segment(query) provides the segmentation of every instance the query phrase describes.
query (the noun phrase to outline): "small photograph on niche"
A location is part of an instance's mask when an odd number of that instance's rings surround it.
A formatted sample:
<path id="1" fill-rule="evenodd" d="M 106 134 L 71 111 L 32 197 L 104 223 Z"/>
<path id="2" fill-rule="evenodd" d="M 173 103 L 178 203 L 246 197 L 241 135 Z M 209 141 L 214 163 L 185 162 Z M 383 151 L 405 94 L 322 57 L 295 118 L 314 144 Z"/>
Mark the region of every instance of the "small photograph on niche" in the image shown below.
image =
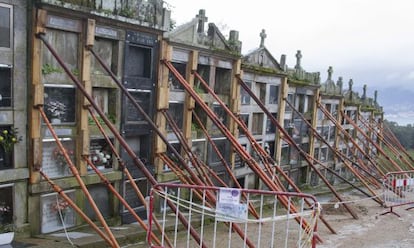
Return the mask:
<path id="1" fill-rule="evenodd" d="M 45 87 L 44 92 L 44 110 L 50 122 L 53 124 L 74 123 L 75 121 L 75 88 L 71 87 Z"/>

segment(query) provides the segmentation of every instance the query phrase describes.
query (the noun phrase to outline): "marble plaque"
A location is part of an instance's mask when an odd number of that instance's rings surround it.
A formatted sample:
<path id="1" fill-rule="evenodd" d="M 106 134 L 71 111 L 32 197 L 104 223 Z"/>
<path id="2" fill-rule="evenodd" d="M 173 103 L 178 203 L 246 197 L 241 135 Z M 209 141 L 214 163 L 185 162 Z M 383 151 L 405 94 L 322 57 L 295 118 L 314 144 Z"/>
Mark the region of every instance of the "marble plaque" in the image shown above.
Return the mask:
<path id="1" fill-rule="evenodd" d="M 56 193 L 49 194 L 41 195 L 40 200 L 41 233 L 47 233 L 57 231 L 62 229 L 65 227 L 67 228 L 75 226 L 75 212 L 65 200 Z M 69 191 L 64 191 L 73 201 L 75 198 L 75 193 L 74 189 Z"/>
<path id="2" fill-rule="evenodd" d="M 44 142 L 43 144 L 42 165 L 42 169 L 45 174 L 49 177 L 53 178 L 62 177 L 68 176 L 72 174 L 66 161 L 55 142 Z M 74 141 L 70 140 L 71 141 L 62 141 L 63 145 L 69 154 L 73 163 L 74 163 Z"/>
<path id="3" fill-rule="evenodd" d="M 62 17 L 49 15 L 47 18 L 47 26 L 50 27 L 64 30 L 71 31 L 80 32 L 81 28 L 81 26 L 80 21 L 76 20 L 74 20 Z"/>

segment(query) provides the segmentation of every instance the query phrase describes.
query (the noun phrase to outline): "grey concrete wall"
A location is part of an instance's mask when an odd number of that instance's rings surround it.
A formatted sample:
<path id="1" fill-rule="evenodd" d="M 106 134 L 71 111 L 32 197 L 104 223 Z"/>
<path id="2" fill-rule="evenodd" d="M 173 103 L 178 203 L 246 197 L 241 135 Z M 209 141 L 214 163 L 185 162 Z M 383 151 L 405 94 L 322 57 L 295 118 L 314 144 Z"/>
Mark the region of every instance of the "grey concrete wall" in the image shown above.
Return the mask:
<path id="1" fill-rule="evenodd" d="M 27 221 L 27 179 L 29 175 L 27 163 L 27 144 L 26 140 L 27 136 L 26 130 L 27 122 L 27 34 L 27 0 L 0 0 L 0 3 L 8 4 L 13 6 L 13 19 L 12 23 L 13 27 L 13 35 L 11 49 L 0 48 L 0 64 L 7 64 L 12 66 L 12 94 L 13 100 L 11 108 L 0 108 L 0 115 L 5 118 L 0 118 L 0 125 L 11 125 L 18 129 L 18 135 L 22 137 L 21 141 L 14 146 L 14 169 L 1 171 L 0 184 L 7 184 L 12 183 L 14 188 L 13 199 L 14 197 L 14 216 L 15 224 L 18 229 L 22 228 Z"/>

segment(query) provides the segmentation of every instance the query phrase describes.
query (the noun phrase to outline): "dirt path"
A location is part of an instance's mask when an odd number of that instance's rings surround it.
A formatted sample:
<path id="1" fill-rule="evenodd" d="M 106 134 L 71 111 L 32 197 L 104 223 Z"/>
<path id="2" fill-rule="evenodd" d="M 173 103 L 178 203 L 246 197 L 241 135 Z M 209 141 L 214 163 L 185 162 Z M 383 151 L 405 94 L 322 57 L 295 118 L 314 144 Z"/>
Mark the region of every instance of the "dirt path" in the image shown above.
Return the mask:
<path id="1" fill-rule="evenodd" d="M 401 217 L 392 214 L 380 215 L 388 210 L 381 206 L 371 199 L 363 200 L 363 196 L 353 193 L 346 197 L 355 203 L 348 204 L 357 212 L 359 219 L 356 220 L 341 207 L 335 209 L 334 204 L 323 205 L 323 214 L 328 221 L 334 228 L 338 234 L 330 234 L 326 227 L 320 222 L 318 232 L 324 241 L 324 243 L 317 246 L 319 248 L 344 248 L 353 247 L 376 248 L 405 248 L 414 247 L 414 209 L 410 210 L 404 210 L 409 206 L 401 206 L 394 209 Z"/>

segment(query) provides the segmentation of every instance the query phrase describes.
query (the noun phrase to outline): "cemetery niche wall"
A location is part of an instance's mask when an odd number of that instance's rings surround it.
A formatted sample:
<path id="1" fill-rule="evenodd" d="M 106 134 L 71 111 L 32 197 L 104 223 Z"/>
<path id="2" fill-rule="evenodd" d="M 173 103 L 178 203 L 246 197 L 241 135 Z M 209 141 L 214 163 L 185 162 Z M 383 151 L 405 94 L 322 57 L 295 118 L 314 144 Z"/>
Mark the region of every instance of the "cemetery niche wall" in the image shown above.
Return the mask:
<path id="1" fill-rule="evenodd" d="M 34 223 L 33 233 L 45 233 L 63 229 L 58 219 L 48 213 L 54 195 L 45 179 L 39 174 L 40 170 L 69 193 L 76 204 L 94 218 L 96 216 L 70 169 L 62 151 L 58 147 L 51 132 L 55 132 L 80 175 L 85 178 L 86 186 L 98 205 L 102 215 L 113 220 L 130 222 L 127 210 L 120 206 L 119 202 L 100 181 L 98 176 L 85 159 L 89 159 L 97 168 L 131 204 L 133 192 L 119 167 L 118 159 L 112 149 L 112 145 L 130 170 L 142 192 L 147 193 L 147 180 L 134 164 L 129 155 L 119 150 L 119 142 L 98 113 L 102 112 L 138 155 L 149 167 L 151 163 L 151 145 L 152 139 L 147 122 L 121 92 L 116 82 L 85 46 L 86 43 L 100 59 L 101 58 L 115 78 L 121 82 L 151 117 L 153 109 L 155 73 L 157 69 L 158 41 L 165 24 L 163 18 L 151 20 L 140 17 L 147 15 L 139 5 L 121 5 L 124 10 L 137 8 L 140 14 L 119 19 L 120 12 L 109 2 L 98 6 L 93 3 L 65 1 L 64 6 L 53 0 L 37 2 L 35 10 L 37 15 L 34 21 L 34 30 L 33 38 L 34 50 L 33 64 L 38 66 L 33 68 L 32 101 L 35 107 L 31 114 L 32 145 L 31 154 L 33 169 L 30 176 L 32 196 L 29 205 L 38 206 L 43 210 L 41 215 L 30 215 L 30 223 Z M 48 49 L 35 35 L 42 35 L 55 51 L 71 72 L 81 83 L 100 111 L 95 110 Z M 67 227 L 83 224 L 84 220 L 74 216 L 66 218 L 65 223 Z M 42 106 L 53 130 L 49 128 L 36 110 L 36 106 Z M 151 7 L 161 7 L 161 16 L 165 14 L 161 2 Z M 142 210 L 142 203 L 132 207 Z M 39 150 L 43 155 L 37 156 Z M 107 10 L 112 8 L 111 15 Z M 154 9 L 146 11 L 160 11 Z"/>

